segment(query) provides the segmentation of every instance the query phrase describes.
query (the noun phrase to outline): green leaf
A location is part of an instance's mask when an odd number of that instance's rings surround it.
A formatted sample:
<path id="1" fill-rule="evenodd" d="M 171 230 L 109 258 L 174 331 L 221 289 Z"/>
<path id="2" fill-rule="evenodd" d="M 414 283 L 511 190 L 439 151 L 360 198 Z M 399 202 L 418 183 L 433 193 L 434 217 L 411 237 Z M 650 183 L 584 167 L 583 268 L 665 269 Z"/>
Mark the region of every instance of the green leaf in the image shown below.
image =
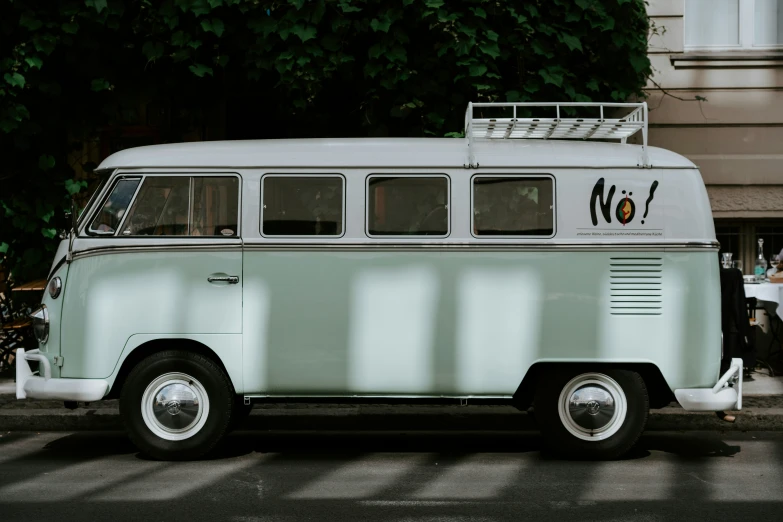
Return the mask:
<path id="1" fill-rule="evenodd" d="M 194 49 L 198 49 L 202 44 L 201 40 L 193 40 L 189 42 L 188 41 L 188 46 Z"/>
<path id="2" fill-rule="evenodd" d="M 0 254 L 6 254 L 8 251 L 10 246 L 8 243 L 4 242 L 0 242 Z"/>
<path id="3" fill-rule="evenodd" d="M 441 7 L 445 4 L 445 0 L 425 0 L 425 4 L 427 7 L 436 9 Z"/>
<path id="4" fill-rule="evenodd" d="M 561 34 L 557 36 L 560 40 L 560 41 L 566 44 L 571 51 L 578 49 L 579 51 L 583 51 L 582 45 L 580 40 L 576 37 L 572 35 L 566 34 Z"/>
<path id="5" fill-rule="evenodd" d="M 36 56 L 27 56 L 26 58 L 25 56 L 25 61 L 28 65 L 28 66 L 40 69 L 43 63 L 42 59 Z"/>
<path id="6" fill-rule="evenodd" d="M 142 50 L 143 54 L 151 61 L 154 61 L 158 58 L 163 57 L 164 47 L 161 42 L 154 42 L 148 41 L 143 45 Z"/>
<path id="7" fill-rule="evenodd" d="M 563 73 L 558 71 L 554 71 L 546 69 L 539 69 L 538 73 L 544 81 L 546 83 L 554 85 L 561 88 L 563 80 Z"/>
<path id="8" fill-rule="evenodd" d="M 43 228 L 42 227 L 41 232 L 44 237 L 48 239 L 53 239 L 57 234 L 57 229 L 55 228 Z"/>
<path id="9" fill-rule="evenodd" d="M 220 66 L 224 67 L 228 64 L 230 56 L 226 55 L 220 55 L 215 59 L 215 63 Z"/>
<path id="10" fill-rule="evenodd" d="M 510 102 L 516 102 L 520 101 L 521 97 L 519 91 L 514 90 L 510 90 L 505 93 L 507 101 Z"/>
<path id="11" fill-rule="evenodd" d="M 25 78 L 20 73 L 16 72 L 12 74 L 7 72 L 4 76 L 5 81 L 12 86 L 17 87 L 23 88 L 25 85 Z"/>
<path id="12" fill-rule="evenodd" d="M 74 195 L 78 193 L 83 189 L 86 189 L 88 185 L 87 181 L 83 180 L 78 180 L 66 179 L 64 185 L 67 191 L 70 195 Z"/>
<path id="13" fill-rule="evenodd" d="M 305 26 L 300 24 L 296 24 L 291 30 L 291 32 L 299 37 L 302 42 L 305 42 L 312 39 L 316 36 L 317 32 L 316 28 L 312 26 Z"/>
<path id="14" fill-rule="evenodd" d="M 471 65 L 469 68 L 470 75 L 475 77 L 476 76 L 480 76 L 484 75 L 487 71 L 487 66 L 479 64 L 477 65 Z"/>
<path id="15" fill-rule="evenodd" d="M 500 57 L 500 50 L 498 45 L 495 41 L 491 43 L 479 44 L 479 49 L 486 54 L 494 58 Z"/>
<path id="16" fill-rule="evenodd" d="M 386 52 L 387 59 L 392 62 L 403 63 L 407 62 L 407 54 L 405 48 L 399 46 L 395 46 Z"/>
<path id="17" fill-rule="evenodd" d="M 597 81 L 595 78 L 591 78 L 586 84 L 586 86 L 589 90 L 598 92 L 597 91 L 599 90 L 599 86 Z"/>
<path id="18" fill-rule="evenodd" d="M 403 0 L 403 6 L 406 7 L 409 5 L 410 5 L 416 0 Z"/>
<path id="19" fill-rule="evenodd" d="M 639 73 L 646 71 L 650 68 L 650 60 L 646 54 L 632 54 L 629 58 L 630 63 L 636 72 Z"/>
<path id="20" fill-rule="evenodd" d="M 49 170 L 55 166 L 55 158 L 51 155 L 44 154 L 39 157 L 38 165 L 41 170 L 45 171 Z"/>
<path id="21" fill-rule="evenodd" d="M 107 8 L 107 0 L 85 0 L 85 6 L 95 8 L 98 13 L 100 13 Z"/>
<path id="22" fill-rule="evenodd" d="M 477 8 L 470 8 L 470 9 L 474 14 L 475 15 L 483 19 L 486 19 L 487 15 L 486 16 L 486 12 L 483 8 L 479 7 L 475 7 Z"/>
<path id="23" fill-rule="evenodd" d="M 111 85 L 108 81 L 103 78 L 100 78 L 92 80 L 91 85 L 91 90 L 95 92 L 99 92 L 105 90 L 110 90 Z"/>
<path id="24" fill-rule="evenodd" d="M 79 28 L 79 24 L 75 22 L 66 22 L 68 23 L 64 23 L 61 27 L 64 32 L 70 34 L 75 34 L 77 33 Z"/>
<path id="25" fill-rule="evenodd" d="M 360 12 L 362 9 L 358 7 L 352 6 L 351 6 L 349 1 L 343 1 L 338 4 L 341 9 L 343 13 L 358 12 Z"/>
<path id="26" fill-rule="evenodd" d="M 391 20 L 386 16 L 381 22 L 380 20 L 373 18 L 370 24 L 374 32 L 378 32 L 379 30 L 386 33 L 389 29 L 391 24 Z"/>
<path id="27" fill-rule="evenodd" d="M 49 211 L 39 215 L 39 216 L 44 222 L 49 223 L 49 222 L 54 215 L 54 213 L 55 213 L 53 209 L 49 210 Z"/>
<path id="28" fill-rule="evenodd" d="M 214 18 L 210 20 L 206 19 L 201 21 L 202 29 L 206 32 L 213 32 L 216 36 L 221 37 L 224 31 L 224 24 L 221 19 Z"/>
<path id="29" fill-rule="evenodd" d="M 178 30 L 172 34 L 171 39 L 171 44 L 175 46 L 181 47 L 187 44 L 189 40 L 189 35 L 182 30 Z"/>
<path id="30" fill-rule="evenodd" d="M 492 41 L 497 41 L 499 36 L 498 33 L 495 32 L 491 30 L 487 30 L 486 33 L 487 38 Z"/>
<path id="31" fill-rule="evenodd" d="M 43 26 L 43 22 L 35 18 L 34 14 L 30 12 L 26 12 L 21 15 L 19 22 L 19 25 L 27 29 L 32 32 L 38 30 Z"/>
<path id="32" fill-rule="evenodd" d="M 189 70 L 198 77 L 202 77 L 206 74 L 213 76 L 213 69 L 203 64 L 198 63 L 194 65 L 189 66 Z"/>

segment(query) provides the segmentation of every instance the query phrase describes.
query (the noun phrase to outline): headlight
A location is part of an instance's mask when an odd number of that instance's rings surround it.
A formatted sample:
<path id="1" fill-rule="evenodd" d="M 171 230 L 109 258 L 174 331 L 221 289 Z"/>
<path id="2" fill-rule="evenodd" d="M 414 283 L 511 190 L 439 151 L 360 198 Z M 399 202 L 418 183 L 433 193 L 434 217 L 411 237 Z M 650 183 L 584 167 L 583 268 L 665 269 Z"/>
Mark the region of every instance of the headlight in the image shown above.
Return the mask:
<path id="1" fill-rule="evenodd" d="M 60 295 L 62 287 L 62 283 L 60 277 L 55 277 L 49 282 L 48 289 L 49 294 L 52 299 L 56 299 Z"/>
<path id="2" fill-rule="evenodd" d="M 39 342 L 43 344 L 47 342 L 49 333 L 49 320 L 47 307 L 43 304 L 42 306 L 29 315 L 32 320 L 34 335 Z"/>

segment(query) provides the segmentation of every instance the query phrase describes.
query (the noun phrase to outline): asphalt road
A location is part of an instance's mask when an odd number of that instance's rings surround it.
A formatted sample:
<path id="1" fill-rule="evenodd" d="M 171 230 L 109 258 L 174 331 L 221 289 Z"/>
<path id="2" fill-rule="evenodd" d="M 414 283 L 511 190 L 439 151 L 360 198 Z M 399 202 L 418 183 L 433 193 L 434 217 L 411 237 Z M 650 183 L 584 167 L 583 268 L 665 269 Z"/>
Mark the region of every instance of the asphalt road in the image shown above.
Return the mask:
<path id="1" fill-rule="evenodd" d="M 210 460 L 184 463 L 155 462 L 142 457 L 121 433 L 10 433 L 0 437 L 0 520 L 111 520 L 224 520 L 235 522 L 310 520 L 432 521 L 559 520 L 645 521 L 670 520 L 752 520 L 763 522 L 783 519 L 783 432 L 733 433 L 702 432 L 680 433 L 656 432 L 644 436 L 637 450 L 625 460 L 612 462 L 561 461 L 541 453 L 541 439 L 534 433 L 394 433 L 242 432 L 233 434 Z"/>

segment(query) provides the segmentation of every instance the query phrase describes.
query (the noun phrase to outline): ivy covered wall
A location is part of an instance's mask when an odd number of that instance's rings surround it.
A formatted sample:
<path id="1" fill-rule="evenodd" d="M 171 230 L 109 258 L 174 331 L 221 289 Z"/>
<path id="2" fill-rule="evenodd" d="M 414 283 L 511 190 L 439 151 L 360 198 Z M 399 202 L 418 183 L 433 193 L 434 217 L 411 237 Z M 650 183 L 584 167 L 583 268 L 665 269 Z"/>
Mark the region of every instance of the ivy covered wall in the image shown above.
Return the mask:
<path id="1" fill-rule="evenodd" d="M 4 161 L 0 171 L 0 256 L 19 280 L 44 275 L 60 233 L 68 226 L 64 213 L 71 196 L 85 193 L 94 164 L 113 149 L 134 144 L 192 139 L 360 136 L 456 136 L 462 129 L 467 101 L 621 101 L 640 94 L 650 70 L 647 49 L 648 20 L 643 0 L 63 0 L 3 0 L 0 4 L 0 149 Z"/>

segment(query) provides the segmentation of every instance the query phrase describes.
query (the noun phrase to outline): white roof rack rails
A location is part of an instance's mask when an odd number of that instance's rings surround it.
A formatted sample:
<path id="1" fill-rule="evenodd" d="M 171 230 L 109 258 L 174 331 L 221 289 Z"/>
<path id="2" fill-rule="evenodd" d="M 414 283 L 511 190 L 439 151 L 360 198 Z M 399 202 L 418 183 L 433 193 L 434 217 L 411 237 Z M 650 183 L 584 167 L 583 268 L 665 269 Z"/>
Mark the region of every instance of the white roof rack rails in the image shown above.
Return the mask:
<path id="1" fill-rule="evenodd" d="M 638 167 L 650 167 L 647 151 L 648 123 L 648 108 L 646 102 L 634 103 L 596 103 L 554 102 L 542 103 L 520 102 L 518 103 L 468 103 L 465 124 L 465 136 L 468 140 L 469 156 L 466 168 L 478 168 L 478 163 L 474 162 L 471 145 L 475 140 L 516 139 L 586 139 L 619 140 L 623 143 L 636 132 L 641 131 L 643 136 L 642 155 L 638 163 Z M 561 117 L 561 107 L 596 108 L 598 113 L 596 118 Z M 529 118 L 517 117 L 517 108 L 554 108 L 553 118 Z M 477 108 L 510 109 L 508 117 L 476 118 L 473 111 Z M 631 110 L 623 116 L 607 118 L 605 114 L 605 108 Z"/>

